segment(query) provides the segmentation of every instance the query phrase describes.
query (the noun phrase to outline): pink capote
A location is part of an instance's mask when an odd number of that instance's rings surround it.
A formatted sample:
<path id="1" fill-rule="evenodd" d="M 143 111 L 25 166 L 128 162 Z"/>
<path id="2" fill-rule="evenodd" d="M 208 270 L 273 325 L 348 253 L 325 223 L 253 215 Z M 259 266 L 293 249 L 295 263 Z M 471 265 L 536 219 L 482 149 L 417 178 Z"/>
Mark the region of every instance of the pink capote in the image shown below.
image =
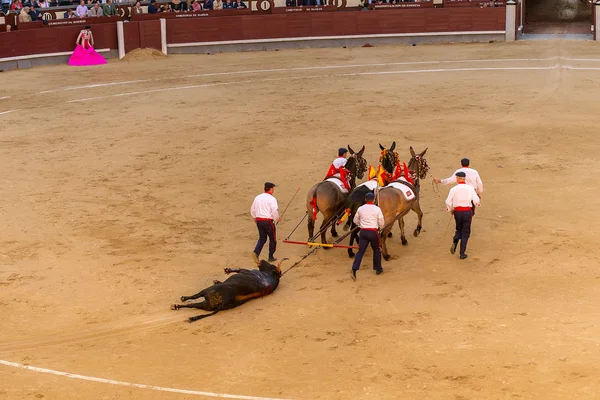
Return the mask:
<path id="1" fill-rule="evenodd" d="M 95 51 L 93 47 L 89 44 L 88 40 L 84 40 L 82 45 L 77 45 L 70 58 L 67 65 L 74 66 L 88 66 L 106 64 L 107 62 L 104 57 Z"/>

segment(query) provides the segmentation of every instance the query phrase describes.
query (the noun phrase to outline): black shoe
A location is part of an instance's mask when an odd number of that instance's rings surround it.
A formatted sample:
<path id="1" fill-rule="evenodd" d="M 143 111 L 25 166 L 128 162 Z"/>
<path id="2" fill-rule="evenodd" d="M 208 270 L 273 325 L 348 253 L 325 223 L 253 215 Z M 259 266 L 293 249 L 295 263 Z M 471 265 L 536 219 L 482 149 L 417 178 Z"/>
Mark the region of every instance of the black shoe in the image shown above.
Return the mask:
<path id="1" fill-rule="evenodd" d="M 376 275 L 379 275 L 383 273 L 385 271 L 382 269 L 377 269 L 376 271 Z"/>
<path id="2" fill-rule="evenodd" d="M 255 263 L 258 264 L 259 264 L 260 260 L 259 262 L 259 257 L 253 250 L 252 255 L 252 257 Z"/>
<path id="3" fill-rule="evenodd" d="M 460 254 L 460 259 L 465 259 L 469 256 L 466 254 L 462 254 L 461 256 Z"/>
<path id="4" fill-rule="evenodd" d="M 268 260 L 269 262 L 273 262 L 277 260 L 277 258 L 273 257 L 269 257 Z"/>
<path id="5" fill-rule="evenodd" d="M 450 253 L 454 255 L 456 250 L 457 245 L 458 243 L 456 242 L 454 243 L 453 243 L 450 249 Z"/>
<path id="6" fill-rule="evenodd" d="M 356 270 L 352 269 L 351 268 L 350 276 L 353 281 L 356 281 Z"/>

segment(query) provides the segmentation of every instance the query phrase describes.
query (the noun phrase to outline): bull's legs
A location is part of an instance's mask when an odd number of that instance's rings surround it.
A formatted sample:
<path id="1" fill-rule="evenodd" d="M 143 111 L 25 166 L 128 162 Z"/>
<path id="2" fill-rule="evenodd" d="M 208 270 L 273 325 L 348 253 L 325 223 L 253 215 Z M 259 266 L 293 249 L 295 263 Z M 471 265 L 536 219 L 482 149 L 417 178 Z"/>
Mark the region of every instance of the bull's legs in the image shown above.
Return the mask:
<path id="1" fill-rule="evenodd" d="M 205 291 L 207 289 L 205 289 L 191 296 L 181 296 L 180 299 L 183 302 L 200 298 L 200 297 L 204 297 Z"/>
<path id="2" fill-rule="evenodd" d="M 413 236 L 415 237 L 419 236 L 420 232 L 422 228 L 422 223 L 423 213 L 420 207 L 420 203 L 418 197 L 415 202 L 413 204 L 411 209 L 418 215 L 418 221 L 417 226 L 414 232 L 413 231 Z"/>
<path id="3" fill-rule="evenodd" d="M 184 304 L 175 304 L 171 305 L 171 309 L 173 310 L 177 310 L 181 308 L 193 308 L 205 310 L 210 311 L 210 303 L 206 300 L 203 301 L 198 303 Z"/>
<path id="4" fill-rule="evenodd" d="M 399 218 L 398 222 L 401 233 L 401 241 L 402 245 L 407 245 L 408 243 L 405 236 L 405 229 L 404 218 L 402 217 L 400 218 Z"/>
<path id="5" fill-rule="evenodd" d="M 188 322 L 192 322 L 214 315 L 220 311 L 220 309 L 218 309 L 208 314 L 199 315 L 197 316 L 188 318 Z"/>

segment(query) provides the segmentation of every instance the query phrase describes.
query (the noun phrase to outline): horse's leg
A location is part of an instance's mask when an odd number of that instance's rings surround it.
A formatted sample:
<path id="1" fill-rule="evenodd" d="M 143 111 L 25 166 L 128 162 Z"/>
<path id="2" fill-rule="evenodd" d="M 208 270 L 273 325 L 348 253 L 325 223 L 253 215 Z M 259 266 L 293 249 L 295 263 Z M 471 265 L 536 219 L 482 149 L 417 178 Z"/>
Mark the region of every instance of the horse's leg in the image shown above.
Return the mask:
<path id="1" fill-rule="evenodd" d="M 314 232 L 315 222 L 313 219 L 312 214 L 312 212 L 311 212 L 308 217 L 308 228 L 309 240 L 314 236 Z"/>
<path id="2" fill-rule="evenodd" d="M 402 245 L 407 245 L 408 243 L 405 236 L 405 227 L 404 218 L 402 217 L 400 218 L 399 218 L 398 222 L 401 233 L 401 241 Z"/>
<path id="3" fill-rule="evenodd" d="M 386 224 L 387 226 L 383 231 L 381 234 L 381 239 L 382 253 L 383 259 L 387 261 L 391 258 L 387 250 L 387 246 L 386 244 L 388 235 L 392 228 L 394 221 L 390 222 L 392 223 Z"/>
<path id="4" fill-rule="evenodd" d="M 338 234 L 336 230 L 336 221 L 332 221 L 331 224 L 331 234 L 333 238 L 338 237 Z M 334 216 L 336 215 L 332 215 L 332 218 L 336 217 Z"/>
<path id="5" fill-rule="evenodd" d="M 327 229 L 326 228 L 327 223 L 328 223 L 332 216 L 328 213 L 325 213 L 324 211 L 323 216 L 324 214 L 324 218 L 323 222 L 320 227 L 321 241 L 324 245 L 325 244 L 327 243 L 326 236 Z"/>
<path id="6" fill-rule="evenodd" d="M 422 223 L 423 213 L 420 207 L 420 204 L 418 198 L 417 198 L 413 204 L 412 206 L 412 210 L 418 215 L 418 221 L 417 226 L 414 232 L 413 231 L 413 236 L 415 237 L 419 236 L 420 232 L 422 228 Z"/>

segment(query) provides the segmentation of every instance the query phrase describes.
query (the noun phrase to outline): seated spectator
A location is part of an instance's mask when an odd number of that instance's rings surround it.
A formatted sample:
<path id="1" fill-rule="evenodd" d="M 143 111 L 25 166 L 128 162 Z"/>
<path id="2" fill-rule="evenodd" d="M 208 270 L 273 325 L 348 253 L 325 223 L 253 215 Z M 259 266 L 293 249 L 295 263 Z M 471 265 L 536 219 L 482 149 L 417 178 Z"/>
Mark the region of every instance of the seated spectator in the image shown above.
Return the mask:
<path id="1" fill-rule="evenodd" d="M 1 11 L 6 14 L 7 14 L 10 8 L 11 3 L 10 0 L 1 0 L 0 3 L 0 11 Z"/>
<path id="2" fill-rule="evenodd" d="M 222 10 L 223 8 L 223 4 L 222 0 L 214 0 L 213 5 L 213 10 Z"/>
<path id="3" fill-rule="evenodd" d="M 226 0 L 226 1 L 223 5 L 223 9 L 232 9 L 234 8 L 233 4 L 231 0 Z"/>
<path id="4" fill-rule="evenodd" d="M 150 4 L 148 7 L 148 13 L 157 13 L 162 12 L 162 9 L 158 8 L 156 5 L 156 0 L 151 0 Z"/>
<path id="5" fill-rule="evenodd" d="M 187 11 L 187 3 L 180 0 L 171 0 L 169 4 L 172 11 L 177 12 L 183 11 Z"/>
<path id="6" fill-rule="evenodd" d="M 244 9 L 248 8 L 242 0 L 236 0 L 234 3 L 234 8 Z"/>
<path id="7" fill-rule="evenodd" d="M 46 0 L 39 0 L 37 3 L 37 7 L 40 8 L 46 8 L 50 7 L 50 5 L 48 1 Z"/>
<path id="8" fill-rule="evenodd" d="M 213 10 L 214 0 L 205 0 L 203 5 L 203 9 L 206 10 Z"/>
<path id="9" fill-rule="evenodd" d="M 286 0 L 286 7 L 296 7 L 297 5 L 297 4 L 296 0 Z"/>
<path id="10" fill-rule="evenodd" d="M 86 5 L 84 0 L 81 0 L 79 6 L 77 6 L 76 11 L 76 15 L 81 18 L 83 18 L 87 17 L 88 13 L 88 9 Z"/>
<path id="11" fill-rule="evenodd" d="M 41 14 L 32 7 L 30 7 L 29 13 L 29 17 L 30 15 L 32 21 L 35 21 L 42 20 L 42 14 Z"/>
<path id="12" fill-rule="evenodd" d="M 131 9 L 131 13 L 133 17 L 133 15 L 143 14 L 143 9 L 142 9 L 140 1 L 138 0 L 135 4 Z"/>
<path id="13" fill-rule="evenodd" d="M 14 0 L 10 8 L 12 11 L 19 12 L 23 9 L 23 6 L 21 0 Z"/>
<path id="14" fill-rule="evenodd" d="M 198 0 L 192 0 L 191 6 L 191 10 L 194 11 L 198 11 L 202 10 L 202 6 Z"/>
<path id="15" fill-rule="evenodd" d="M 64 18 L 66 19 L 70 19 L 77 18 L 77 16 L 72 9 L 70 9 L 65 12 L 64 14 Z"/>
<path id="16" fill-rule="evenodd" d="M 100 17 L 104 16 L 102 7 L 101 9 L 100 7 L 100 3 L 96 2 L 93 7 L 89 10 L 88 15 L 88 16 L 93 17 Z"/>
<path id="17" fill-rule="evenodd" d="M 30 8 L 29 7 L 25 7 L 23 8 L 22 8 L 18 19 L 19 23 L 32 22 L 32 19 L 29 13 Z"/>
<path id="18" fill-rule="evenodd" d="M 106 0 L 106 4 L 103 7 L 103 12 L 104 16 L 115 16 L 119 15 L 118 10 L 116 6 L 113 2 L 113 0 Z"/>

